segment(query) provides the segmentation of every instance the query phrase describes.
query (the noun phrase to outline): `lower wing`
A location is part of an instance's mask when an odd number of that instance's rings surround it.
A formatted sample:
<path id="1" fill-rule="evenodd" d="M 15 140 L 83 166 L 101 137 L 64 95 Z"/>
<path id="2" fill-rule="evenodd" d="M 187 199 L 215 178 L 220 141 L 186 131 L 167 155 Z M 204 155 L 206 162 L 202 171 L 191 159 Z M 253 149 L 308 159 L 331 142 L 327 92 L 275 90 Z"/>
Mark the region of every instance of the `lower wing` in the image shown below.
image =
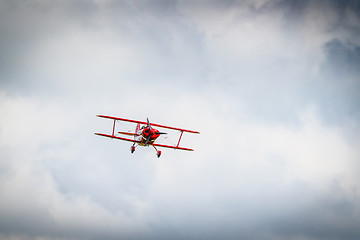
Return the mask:
<path id="1" fill-rule="evenodd" d="M 181 147 L 174 146 L 159 144 L 153 144 L 149 143 L 149 145 L 152 145 L 156 147 L 160 147 L 176 149 L 180 150 L 191 151 L 195 151 L 192 149 Z M 124 138 L 116 136 L 100 133 L 94 133 L 97 135 L 112 138 L 118 139 L 120 140 L 132 142 L 138 143 L 140 142 L 132 139 Z"/>
<path id="2" fill-rule="evenodd" d="M 191 151 L 195 151 L 192 149 L 182 147 L 170 146 L 171 145 L 156 144 L 150 144 L 157 147 L 171 148 L 174 149 L 182 150 Z"/>

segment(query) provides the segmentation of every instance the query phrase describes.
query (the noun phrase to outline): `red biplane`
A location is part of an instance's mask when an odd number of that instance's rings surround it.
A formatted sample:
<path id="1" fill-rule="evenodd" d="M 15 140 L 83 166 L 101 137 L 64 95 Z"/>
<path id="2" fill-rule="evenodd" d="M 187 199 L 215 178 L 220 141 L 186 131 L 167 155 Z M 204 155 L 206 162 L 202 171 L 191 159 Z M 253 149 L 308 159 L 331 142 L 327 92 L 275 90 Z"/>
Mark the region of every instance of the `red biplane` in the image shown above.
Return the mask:
<path id="1" fill-rule="evenodd" d="M 146 122 L 140 121 L 121 118 L 102 115 L 96 115 L 99 117 L 111 119 L 114 121 L 113 124 L 112 135 L 100 133 L 94 133 L 97 135 L 132 142 L 134 143 L 131 147 L 131 152 L 132 154 L 137 146 L 149 146 L 149 145 L 153 146 L 156 151 L 157 157 L 160 157 L 161 153 L 156 147 L 160 147 L 176 149 L 190 151 L 195 151 L 189 148 L 179 147 L 180 141 L 184 132 L 194 133 L 199 134 L 199 132 L 195 131 L 189 130 L 173 127 L 166 126 L 158 124 L 150 123 L 148 118 Z M 156 144 L 155 141 L 159 136 L 163 134 L 168 134 L 157 130 L 152 127 L 159 127 L 174 130 L 180 131 L 180 136 L 176 146 L 166 145 L 160 144 Z M 135 139 L 131 139 L 117 136 L 114 135 L 115 131 L 115 127 L 116 121 L 122 121 L 136 123 L 137 125 L 134 133 L 130 132 L 117 132 L 123 135 L 133 136 Z"/>

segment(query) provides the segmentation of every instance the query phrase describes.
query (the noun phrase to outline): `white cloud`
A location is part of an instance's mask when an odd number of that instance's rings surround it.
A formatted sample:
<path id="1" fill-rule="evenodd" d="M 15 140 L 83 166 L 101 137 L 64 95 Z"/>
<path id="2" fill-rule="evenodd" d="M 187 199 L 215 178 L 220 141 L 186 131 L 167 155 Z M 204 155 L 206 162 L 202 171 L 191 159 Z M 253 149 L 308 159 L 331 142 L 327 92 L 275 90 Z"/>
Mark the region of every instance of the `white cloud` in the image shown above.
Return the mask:
<path id="1" fill-rule="evenodd" d="M 88 236 L 93 235 L 121 236 L 126 237 L 136 234 L 138 236 L 149 230 L 147 224 L 142 218 L 148 206 L 136 197 L 131 195 L 124 195 L 123 198 L 127 205 L 135 210 L 129 216 L 126 209 L 111 211 L 95 201 L 90 195 L 81 193 L 59 191 L 64 187 L 54 179 L 54 171 L 66 167 L 69 159 L 76 174 L 82 175 L 81 171 L 88 169 L 83 164 L 89 163 L 91 154 L 81 153 L 85 161 L 74 162 L 79 155 L 78 151 L 86 151 L 90 149 L 80 149 L 81 145 L 73 140 L 86 141 L 87 134 L 82 133 L 83 128 L 74 115 L 69 119 L 64 113 L 64 109 L 59 108 L 59 104 L 45 103 L 36 99 L 9 96 L 2 94 L 1 108 L 3 112 L 0 123 L 2 155 L 1 159 L 2 179 L 0 187 L 2 203 L 0 207 L 1 214 L 5 219 L 4 227 L 1 231 L 6 234 L 29 234 L 26 229 L 31 228 L 41 236 L 56 236 L 60 230 L 66 235 L 82 235 L 84 230 Z M 98 172 L 87 172 L 87 174 L 94 174 L 101 176 Z M 9 227 L 16 222 L 17 226 Z M 68 179 L 72 176 L 63 176 Z"/>
<path id="2" fill-rule="evenodd" d="M 44 104 L 43 100 L 2 95 L 2 108 L 6 113 L 1 120 L 1 133 L 3 178 L 7 179 L 1 184 L 2 200 L 1 210 L 3 215 L 21 222 L 20 228 L 25 232 L 27 216 L 35 216 L 40 222 L 47 222 L 49 230 L 44 232 L 35 222 L 33 227 L 43 236 L 51 235 L 60 229 L 69 236 L 75 236 L 84 231 L 93 236 L 121 236 L 136 237 L 157 235 L 169 222 L 171 230 L 176 232 L 186 226 L 190 227 L 192 219 L 207 219 L 204 223 L 193 225 L 193 231 L 199 231 L 208 224 L 216 226 L 220 222 L 213 220 L 216 216 L 222 221 L 233 221 L 237 213 L 242 212 L 248 219 L 249 227 L 256 227 L 263 214 L 248 215 L 258 207 L 267 214 L 273 214 L 269 207 L 279 211 L 287 209 L 290 216 L 299 207 L 304 207 L 316 200 L 317 195 L 294 199 L 298 194 L 311 192 L 326 193 L 332 190 L 336 183 L 349 198 L 358 199 L 360 195 L 354 189 L 358 189 L 357 164 L 358 150 L 345 139 L 340 129 L 323 125 L 315 110 L 299 114 L 300 126 L 273 125 L 248 119 L 230 98 L 226 99 L 218 95 L 215 99 L 205 101 L 199 96 L 190 95 L 179 101 L 171 99 L 172 110 L 168 111 L 164 121 L 174 120 L 174 124 L 201 131 L 201 135 L 184 135 L 182 145 L 196 148 L 195 152 L 164 151 L 162 158 L 157 160 L 152 149 L 140 148 L 131 156 L 126 143 L 113 141 L 103 141 L 83 131 L 95 130 L 97 124 L 106 131 L 110 129 L 111 122 L 97 121 L 96 117 L 85 123 L 82 114 L 88 115 L 92 109 L 84 109 L 68 118 L 66 108 L 73 108 L 67 102 L 62 106 L 52 101 Z M 27 117 L 26 127 L 34 126 L 29 130 L 17 128 L 19 122 L 10 120 L 20 118 L 24 113 Z M 234 231 L 235 226 L 231 225 L 227 231 Z M 83 102 L 74 102 L 80 107 Z M 22 136 L 19 141 L 13 136 Z M 191 219 L 187 213 L 193 212 Z M 265 202 L 260 199 L 271 200 Z"/>

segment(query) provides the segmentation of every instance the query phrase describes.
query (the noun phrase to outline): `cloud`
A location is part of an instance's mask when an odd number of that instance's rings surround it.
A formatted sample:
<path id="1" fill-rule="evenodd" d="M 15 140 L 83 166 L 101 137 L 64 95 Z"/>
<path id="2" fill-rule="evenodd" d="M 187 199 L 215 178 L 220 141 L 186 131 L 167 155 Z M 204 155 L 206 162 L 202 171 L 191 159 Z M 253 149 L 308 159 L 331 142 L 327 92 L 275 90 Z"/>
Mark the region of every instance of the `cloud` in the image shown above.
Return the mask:
<path id="1" fill-rule="evenodd" d="M 55 122 L 57 133 L 41 131 L 42 138 L 38 138 L 39 130 L 30 132 L 22 137 L 21 141 L 39 140 L 32 145 L 12 141 L 13 148 L 5 144 L 11 133 L 2 132 L 2 167 L 3 171 L 1 189 L 3 201 L 1 207 L 3 227 L 1 231 L 5 236 L 22 235 L 30 237 L 59 238 L 126 238 L 163 238 L 174 236 L 180 239 L 202 237 L 214 238 L 225 236 L 232 238 L 239 237 L 284 239 L 299 235 L 314 239 L 320 236 L 334 236 L 327 230 L 331 225 L 336 234 L 348 228 L 354 237 L 360 234 L 351 226 L 358 220 L 357 205 L 358 199 L 357 148 L 346 142 L 338 129 L 325 128 L 311 111 L 301 117 L 302 126 L 291 128 L 282 125 L 276 128 L 244 119 L 229 119 L 224 115 L 217 115 L 218 105 L 210 106 L 202 111 L 203 116 L 195 121 L 187 120 L 201 127 L 202 134 L 195 139 L 187 135 L 183 144 L 189 143 L 197 149 L 193 154 L 167 151 L 160 162 L 146 149 L 137 149 L 137 158 L 130 159 L 127 147 L 118 142 L 98 139 L 78 130 L 83 118 L 73 117 L 69 123 L 76 125 L 74 134 L 60 137 L 63 121 Z M 27 119 L 43 125 L 49 118 L 30 120 L 49 113 L 53 103 L 48 103 L 50 107 L 39 107 L 37 101 L 21 101 L 2 96 L 2 109 L 7 109 L 6 118 L 2 118 L 2 125 L 14 130 L 18 126 L 17 122 L 8 123 L 5 119 L 16 119 L 17 109 L 32 109 Z M 188 99 L 195 105 L 206 106 L 200 98 Z M 339 226 L 337 220 L 325 216 L 333 216 L 338 219 L 340 213 L 344 218 Z M 229 135 L 226 126 L 235 126 Z M 22 152 L 14 152 L 22 144 Z M 302 223 L 312 220 L 314 225 Z M 210 138 L 215 131 L 217 138 Z M 313 232 L 309 226 L 317 226 Z M 28 223 L 33 218 L 38 221 Z"/>
<path id="2" fill-rule="evenodd" d="M 0 77 L 0 199 L 0 239 L 193 239 L 198 238 L 263 239 L 359 239 L 359 158 L 358 71 L 358 14 L 356 2 L 264 1 L 217 1 L 192 3 L 171 1 L 144 3 L 136 1 L 67 1 L 22 3 L 16 2 L 1 2 L 0 41 L 1 58 Z M 139 148 L 131 155 L 128 144 L 94 136 L 92 132 L 111 132 L 111 121 L 95 118 L 95 114 L 106 114 L 143 120 L 149 117 L 152 122 L 199 130 L 201 135 L 184 135 L 181 145 L 194 148 L 195 152 L 165 151 L 159 160 L 151 148 Z M 166 143 L 177 143 L 178 133 L 169 133 Z M 135 126 L 119 123 L 118 129 L 131 131 Z"/>
<path id="3" fill-rule="evenodd" d="M 358 112 L 356 109 L 358 108 L 360 83 L 356 76 L 358 75 L 358 67 L 360 62 L 359 57 L 359 45 L 349 43 L 347 44 L 343 43 L 338 39 L 333 39 L 324 44 L 323 50 L 325 58 L 320 67 L 322 76 L 314 86 L 316 90 L 315 94 L 318 101 L 323 106 L 320 110 L 324 116 L 328 117 L 328 122 L 349 122 L 349 119 L 358 119 Z"/>
<path id="4" fill-rule="evenodd" d="M 111 210 L 96 202 L 88 193 L 76 192 L 76 185 L 86 178 L 91 182 L 97 179 L 87 177 L 86 174 L 91 174 L 83 164 L 91 164 L 91 159 L 83 154 L 84 160 L 76 163 L 81 145 L 77 140 L 76 135 L 70 134 L 71 128 L 65 120 L 64 116 L 52 114 L 52 104 L 43 105 L 33 100 L 12 99 L 2 95 L 2 108 L 6 115 L 1 120 L 1 136 L 2 156 L 1 167 L 3 180 L 0 187 L 2 191 L 1 217 L 1 233 L 6 236 L 23 235 L 32 238 L 42 237 L 49 238 L 55 237 L 64 238 L 68 236 L 81 238 L 85 236 L 99 238 L 104 234 L 109 237 L 116 236 L 126 237 L 135 233 L 141 235 L 142 231 L 147 231 L 147 225 L 140 226 L 142 211 L 146 209 L 146 205 L 129 194 L 122 196 L 123 202 L 128 208 Z M 68 166 L 77 169 L 74 173 L 78 178 L 70 176 L 60 174 Z M 137 209 L 128 216 L 129 208 Z M 99 169 L 94 177 L 103 175 Z M 85 169 L 86 175 L 81 175 L 80 169 Z M 54 118 L 52 119 L 43 115 L 49 114 Z M 29 125 L 24 125 L 24 116 Z M 67 183 L 75 185 L 74 187 L 66 186 Z M 73 180 L 73 182 L 67 182 L 67 178 Z M 57 104 L 57 111 L 61 110 Z M 75 137 L 70 140 L 71 136 Z"/>
<path id="5" fill-rule="evenodd" d="M 345 80 L 353 75 L 358 73 L 359 69 L 360 59 L 360 47 L 357 45 L 349 43 L 350 44 L 344 44 L 337 39 L 333 39 L 325 44 L 324 49 L 326 53 L 329 66 L 326 67 L 334 74 L 338 74 L 345 75 Z M 341 75 L 337 75 L 338 78 Z"/>

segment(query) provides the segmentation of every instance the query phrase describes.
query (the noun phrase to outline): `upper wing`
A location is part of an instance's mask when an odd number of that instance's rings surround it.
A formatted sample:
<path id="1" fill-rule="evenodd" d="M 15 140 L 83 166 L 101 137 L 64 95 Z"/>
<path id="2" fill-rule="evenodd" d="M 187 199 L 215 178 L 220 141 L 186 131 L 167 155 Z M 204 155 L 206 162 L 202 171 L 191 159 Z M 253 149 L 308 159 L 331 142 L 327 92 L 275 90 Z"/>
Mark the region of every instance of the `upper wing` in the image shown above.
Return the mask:
<path id="1" fill-rule="evenodd" d="M 121 140 L 132 142 L 138 143 L 138 141 L 132 139 L 124 138 L 116 136 L 106 134 L 100 133 L 94 133 L 97 135 L 111 138 L 115 138 Z"/>
<path id="2" fill-rule="evenodd" d="M 102 115 L 96 115 L 99 117 L 111 119 L 116 120 L 130 122 L 143 124 L 147 125 L 147 122 L 134 120 L 127 119 L 115 117 Z M 162 125 L 158 124 L 150 123 L 151 126 L 153 126 L 165 128 L 175 130 L 186 132 L 192 133 L 196 133 L 198 134 L 201 132 L 189 130 L 178 128 Z"/>
<path id="3" fill-rule="evenodd" d="M 157 147 L 162 147 L 176 149 L 190 151 L 195 151 L 192 149 L 186 148 L 173 146 L 160 144 L 150 144 Z"/>

